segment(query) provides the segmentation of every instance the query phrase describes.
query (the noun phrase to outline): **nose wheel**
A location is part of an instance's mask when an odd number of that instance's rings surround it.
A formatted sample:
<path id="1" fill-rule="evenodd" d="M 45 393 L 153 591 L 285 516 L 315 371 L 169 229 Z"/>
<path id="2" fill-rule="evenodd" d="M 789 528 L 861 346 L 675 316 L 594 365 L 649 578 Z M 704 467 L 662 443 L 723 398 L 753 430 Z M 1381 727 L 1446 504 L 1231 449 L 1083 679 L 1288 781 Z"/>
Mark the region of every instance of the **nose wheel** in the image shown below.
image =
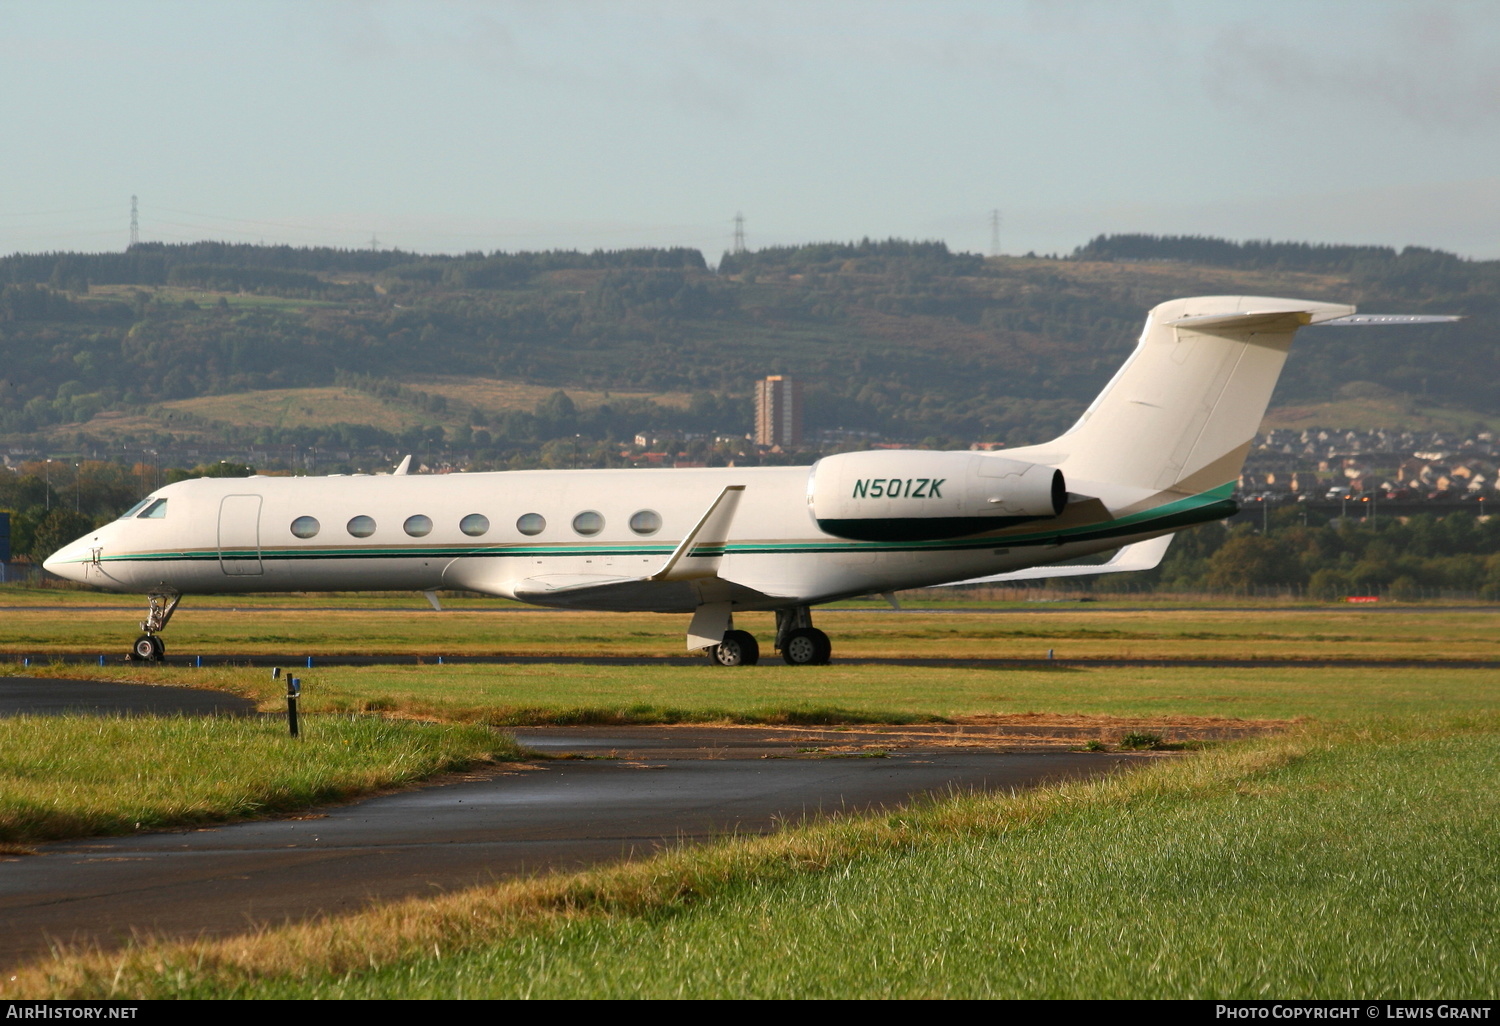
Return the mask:
<path id="1" fill-rule="evenodd" d="M 164 644 L 160 638 L 154 635 L 142 634 L 134 643 L 131 653 L 133 660 L 144 662 L 163 662 L 165 655 Z"/>
<path id="2" fill-rule="evenodd" d="M 148 611 L 146 619 L 140 623 L 142 633 L 133 644 L 127 658 L 132 661 L 161 663 L 165 657 L 165 646 L 159 635 L 168 624 L 180 600 L 180 594 L 172 590 L 161 589 L 148 593 Z"/>

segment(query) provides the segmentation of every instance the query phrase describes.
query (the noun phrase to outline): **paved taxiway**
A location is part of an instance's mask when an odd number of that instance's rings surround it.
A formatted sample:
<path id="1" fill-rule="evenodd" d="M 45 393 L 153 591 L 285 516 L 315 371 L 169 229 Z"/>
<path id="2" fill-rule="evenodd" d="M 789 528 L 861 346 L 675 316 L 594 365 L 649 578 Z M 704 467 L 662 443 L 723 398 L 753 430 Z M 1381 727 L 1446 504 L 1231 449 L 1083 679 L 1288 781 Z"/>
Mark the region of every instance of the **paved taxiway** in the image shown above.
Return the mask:
<path id="1" fill-rule="evenodd" d="M 255 712 L 253 700 L 223 692 L 175 687 L 157 687 L 82 680 L 65 680 L 50 678 L 0 677 L 0 716 L 31 715 L 54 715 L 70 713 L 117 715 L 245 715 Z"/>
<path id="2" fill-rule="evenodd" d="M 516 732 L 524 743 L 551 756 L 573 753 L 594 758 L 556 759 L 454 777 L 428 786 L 284 819 L 43 845 L 37 855 L 2 858 L 0 873 L 0 965 L 11 966 L 45 953 L 54 941 L 95 943 L 108 947 L 145 932 L 181 937 L 234 933 L 252 926 L 351 910 L 375 902 L 437 893 L 508 876 L 609 861 L 730 834 L 760 832 L 807 817 L 888 806 L 957 789 L 1011 789 L 1053 780 L 1110 773 L 1151 756 L 1026 749 L 1026 737 L 973 728 L 829 729 L 754 727 L 525 728 Z M 158 692 L 163 701 L 193 694 L 186 689 L 115 686 L 125 692 Z"/>

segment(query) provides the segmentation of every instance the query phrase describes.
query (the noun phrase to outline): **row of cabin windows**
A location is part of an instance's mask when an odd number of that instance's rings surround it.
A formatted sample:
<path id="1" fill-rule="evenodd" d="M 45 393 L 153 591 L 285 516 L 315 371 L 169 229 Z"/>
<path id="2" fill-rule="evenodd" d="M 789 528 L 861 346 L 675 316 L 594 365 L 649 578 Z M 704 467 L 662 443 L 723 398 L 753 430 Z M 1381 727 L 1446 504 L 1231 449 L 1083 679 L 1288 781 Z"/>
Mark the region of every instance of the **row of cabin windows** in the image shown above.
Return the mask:
<path id="1" fill-rule="evenodd" d="M 654 510 L 641 510 L 629 517 L 629 527 L 637 535 L 648 536 L 656 533 L 662 526 L 661 516 Z M 578 535 L 591 536 L 601 533 L 606 523 L 603 515 L 595 511 L 583 511 L 572 519 L 572 528 Z M 459 529 L 467 536 L 478 537 L 485 535 L 492 525 L 484 514 L 473 513 L 461 518 Z M 525 513 L 516 522 L 516 529 L 521 535 L 534 536 L 541 534 L 547 527 L 546 519 L 539 513 Z M 322 528 L 320 522 L 312 516 L 299 516 L 291 522 L 290 529 L 294 536 L 303 539 L 314 538 Z M 413 537 L 426 537 L 434 527 L 431 517 L 419 514 L 408 517 L 402 525 L 405 533 Z M 350 519 L 345 527 L 352 537 L 365 538 L 373 535 L 377 526 L 374 517 L 359 515 Z"/>

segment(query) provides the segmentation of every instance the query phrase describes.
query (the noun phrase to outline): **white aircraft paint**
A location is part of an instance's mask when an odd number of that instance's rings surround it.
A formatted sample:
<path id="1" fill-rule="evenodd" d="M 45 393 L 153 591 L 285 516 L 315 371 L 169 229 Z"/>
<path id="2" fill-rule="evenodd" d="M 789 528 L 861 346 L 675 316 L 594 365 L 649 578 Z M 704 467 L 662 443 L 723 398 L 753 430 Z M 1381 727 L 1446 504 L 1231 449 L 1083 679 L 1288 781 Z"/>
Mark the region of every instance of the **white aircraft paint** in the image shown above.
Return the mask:
<path id="1" fill-rule="evenodd" d="M 264 591 L 465 589 L 554 607 L 693 613 L 688 648 L 711 648 L 728 638 L 735 610 L 778 610 L 778 648 L 798 629 L 811 629 L 809 607 L 838 599 L 955 582 L 1048 576 L 1031 569 L 1146 542 L 1235 511 L 1231 493 L 1297 328 L 1321 322 L 1358 323 L 1352 306 L 1262 297 L 1195 297 L 1153 308 L 1134 353 L 1076 424 L 1053 442 L 994 454 L 881 451 L 828 457 L 812 467 L 643 470 L 549 470 L 441 475 L 395 475 L 190 480 L 163 487 L 125 516 L 64 547 L 44 564 L 53 573 L 105 589 L 155 595 L 137 654 L 160 658 L 160 633 L 180 595 Z M 1160 541 L 1083 572 L 1109 572 L 1153 567 L 1166 548 Z"/>

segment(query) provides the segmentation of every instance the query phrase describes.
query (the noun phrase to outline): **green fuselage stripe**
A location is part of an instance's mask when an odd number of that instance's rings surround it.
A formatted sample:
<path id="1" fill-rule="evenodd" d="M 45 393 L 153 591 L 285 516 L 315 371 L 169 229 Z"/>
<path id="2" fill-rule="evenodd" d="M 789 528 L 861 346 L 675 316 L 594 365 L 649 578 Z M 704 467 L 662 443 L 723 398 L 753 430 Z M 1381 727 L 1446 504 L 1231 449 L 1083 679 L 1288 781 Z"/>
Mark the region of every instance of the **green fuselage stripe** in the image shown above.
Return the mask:
<path id="1" fill-rule="evenodd" d="M 1232 483 L 1208 491 L 1101 523 L 1034 531 L 1022 534 L 934 541 L 900 542 L 797 541 L 732 543 L 696 547 L 689 556 L 713 558 L 728 554 L 787 554 L 949 552 L 1043 546 L 1100 540 L 1178 528 L 1231 516 L 1239 509 L 1231 498 Z M 244 549 L 211 549 L 175 552 L 167 551 L 99 556 L 102 563 L 244 560 L 287 561 L 362 559 L 568 557 L 667 556 L 676 548 L 673 542 L 658 543 L 566 544 L 513 544 L 482 546 L 426 546 L 346 548 Z"/>

